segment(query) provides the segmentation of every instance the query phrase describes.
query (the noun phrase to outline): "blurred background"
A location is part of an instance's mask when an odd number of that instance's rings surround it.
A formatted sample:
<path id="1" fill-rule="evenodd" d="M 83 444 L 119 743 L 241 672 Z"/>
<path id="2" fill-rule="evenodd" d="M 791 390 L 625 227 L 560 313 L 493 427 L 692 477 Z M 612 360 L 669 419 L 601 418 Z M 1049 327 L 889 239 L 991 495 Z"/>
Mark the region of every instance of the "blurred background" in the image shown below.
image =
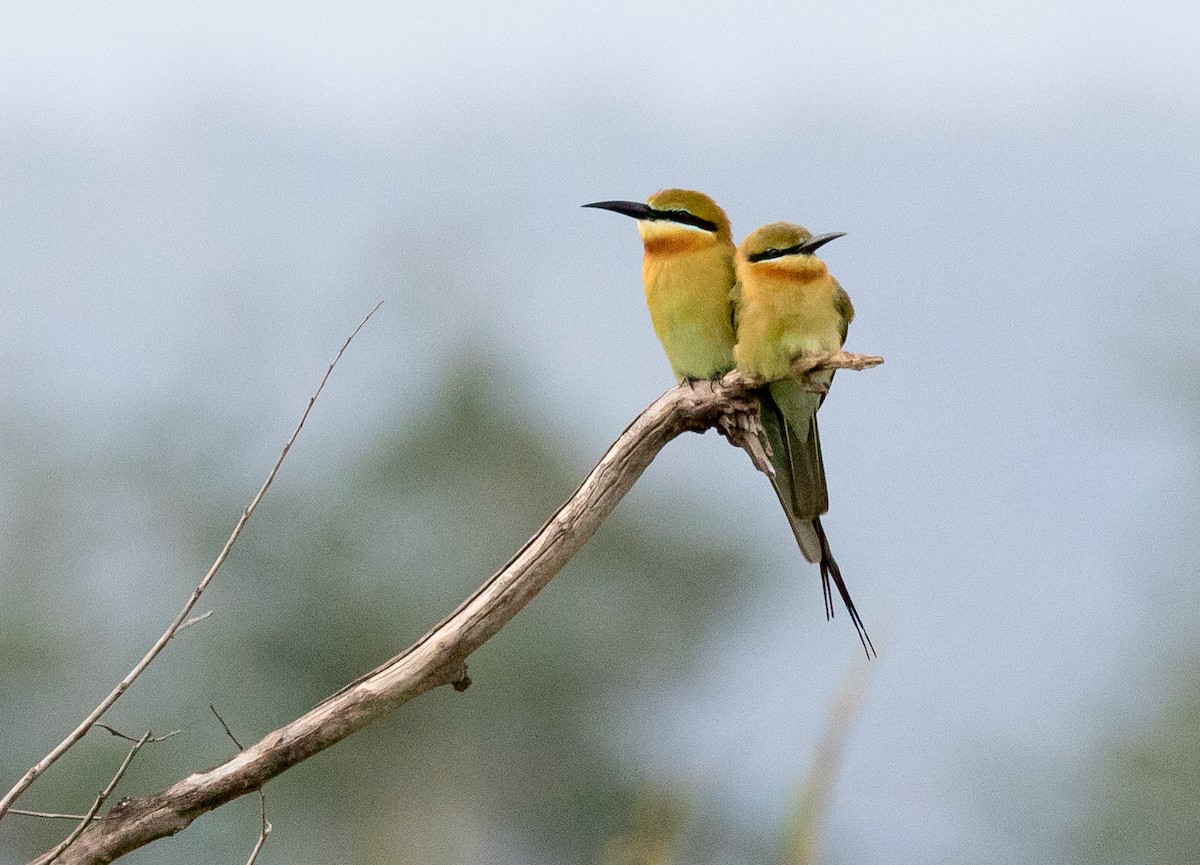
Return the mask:
<path id="1" fill-rule="evenodd" d="M 187 597 L 269 468 L 338 345 L 378 299 L 386 303 L 346 354 L 271 492 L 199 609 L 216 612 L 176 640 L 106 720 L 130 733 L 184 731 L 138 756 L 118 795 L 149 793 L 234 753 L 207 706 L 212 702 L 243 741 L 254 741 L 418 637 L 507 559 L 572 490 L 629 420 L 672 382 L 643 305 L 638 234 L 630 220 L 578 206 L 682 185 L 708 191 L 728 210 L 737 236 L 779 218 L 849 235 L 821 252 L 858 307 L 847 348 L 886 356 L 884 368 L 840 375 L 821 421 L 833 506 L 825 525 L 881 658 L 867 672 L 849 620 L 824 621 L 816 569 L 803 563 L 766 481 L 715 433 L 673 441 L 576 561 L 471 663 L 472 689 L 431 693 L 267 786 L 272 833 L 262 863 L 539 863 L 633 861 L 639 836 L 662 842 L 638 862 L 777 862 L 842 683 L 863 676 L 863 706 L 846 733 L 823 839 L 826 863 L 1196 862 L 1200 844 L 1200 655 L 1197 650 L 1200 262 L 1200 13 L 1192 3 L 1089 3 L 529 4 L 202 3 L 5 3 L 0 16 L 0 788 L 7 789 L 131 668 Z M 258 833 L 258 798 L 247 796 L 123 861 L 196 863 L 245 859 Z M 26 808 L 85 810 L 128 746 L 95 731 L 21 799 Z M 22 861 L 57 842 L 69 825 L 11 815 L 0 824 L 0 861 Z"/>

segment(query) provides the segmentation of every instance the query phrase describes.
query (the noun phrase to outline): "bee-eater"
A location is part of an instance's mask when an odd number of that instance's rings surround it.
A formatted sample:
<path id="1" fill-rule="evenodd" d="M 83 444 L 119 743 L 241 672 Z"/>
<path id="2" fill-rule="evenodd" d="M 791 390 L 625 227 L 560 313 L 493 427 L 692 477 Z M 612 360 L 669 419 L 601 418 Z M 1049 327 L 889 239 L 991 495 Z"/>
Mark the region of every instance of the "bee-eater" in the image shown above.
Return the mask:
<path id="1" fill-rule="evenodd" d="M 830 370 L 811 374 L 803 383 L 792 372 L 793 358 L 798 354 L 840 350 L 855 312 L 848 296 L 814 251 L 843 233 L 812 235 L 805 227 L 779 221 L 754 230 L 738 247 L 735 260 L 737 284 L 733 292 L 737 339 L 734 354 L 738 370 L 766 382 L 770 399 L 762 399 L 762 421 L 772 448 L 776 477 L 772 480 L 800 548 L 809 561 L 819 563 L 827 616 L 834 615 L 830 579 L 836 586 L 869 656 L 875 652 L 828 545 L 819 517 L 828 510 L 828 495 L 821 453 L 816 415 L 834 375 Z"/>
<path id="2" fill-rule="evenodd" d="M 691 381 L 718 378 L 733 368 L 734 331 L 729 296 L 734 283 L 734 246 L 727 214 L 706 194 L 686 189 L 665 189 L 651 195 L 645 203 L 629 201 L 604 201 L 583 205 L 613 211 L 635 218 L 644 246 L 642 275 L 646 299 L 654 328 L 677 379 Z"/>
<path id="3" fill-rule="evenodd" d="M 678 381 L 718 378 L 734 367 L 736 254 L 727 214 L 706 194 L 686 189 L 665 189 L 650 196 L 646 202 L 606 201 L 583 205 L 617 212 L 635 218 L 644 244 L 643 285 L 653 325 Z M 777 476 L 772 482 L 805 558 L 820 565 L 825 593 L 827 615 L 833 615 L 829 579 L 833 578 L 866 645 L 870 645 L 831 553 L 818 517 L 828 506 L 813 413 L 811 437 L 808 423 L 799 431 L 792 431 L 775 401 L 772 387 L 761 394 L 762 418 L 772 449 L 772 462 Z M 816 448 L 815 461 L 793 460 L 791 453 L 805 451 L 810 445 Z M 784 375 L 790 375 L 790 363 L 784 363 Z"/>

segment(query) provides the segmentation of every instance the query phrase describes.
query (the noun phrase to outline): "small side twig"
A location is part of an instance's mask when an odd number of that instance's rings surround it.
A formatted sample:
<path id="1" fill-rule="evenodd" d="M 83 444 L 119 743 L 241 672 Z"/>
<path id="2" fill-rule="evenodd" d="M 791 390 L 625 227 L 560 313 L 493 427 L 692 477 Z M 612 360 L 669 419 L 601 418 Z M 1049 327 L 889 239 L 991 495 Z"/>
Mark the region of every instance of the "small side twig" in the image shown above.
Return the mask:
<path id="1" fill-rule="evenodd" d="M 273 828 L 266 816 L 266 805 L 265 796 L 260 788 L 261 822 L 261 828 L 259 836 L 248 860 L 246 865 L 253 865 L 256 860 Z"/>
<path id="2" fill-rule="evenodd" d="M 184 630 L 194 625 L 207 619 L 213 615 L 214 610 L 210 610 L 202 614 L 193 617 L 182 623 L 175 633 L 177 635 Z"/>
<path id="3" fill-rule="evenodd" d="M 260 798 L 260 814 L 261 824 L 260 833 L 246 865 L 253 865 L 273 828 L 266 816 L 266 802 L 264 790 L 260 787 L 258 791 Z M 221 725 L 227 735 L 234 743 L 238 747 L 239 753 L 244 751 L 244 747 L 234 734 L 228 725 L 213 704 L 210 704 L 210 709 Z"/>
<path id="4" fill-rule="evenodd" d="M 82 821 L 88 819 L 87 815 L 44 812 L 24 809 L 12 808 L 8 813 L 18 816 L 26 816 L 50 819 L 68 819 L 76 821 Z M 90 818 L 92 820 L 103 820 L 104 816 L 96 815 Z"/>
<path id="5" fill-rule="evenodd" d="M 210 710 L 221 725 L 228 738 L 237 746 L 239 752 L 244 750 L 244 746 L 240 742 L 233 733 L 228 725 L 215 707 L 215 705 L 210 703 Z"/>
<path id="6" fill-rule="evenodd" d="M 116 737 L 132 742 L 140 741 L 140 737 L 135 737 L 125 734 L 106 724 L 100 723 L 96 723 L 94 727 L 105 731 Z M 148 740 L 149 743 L 155 743 L 163 741 L 179 734 L 182 730 L 175 730 L 161 736 L 153 737 Z"/>
<path id="7" fill-rule="evenodd" d="M 84 817 L 67 838 L 51 851 L 46 861 L 47 865 L 53 862 L 68 848 L 76 841 L 92 821 L 101 807 L 111 794 L 125 773 L 135 756 L 145 744 L 152 740 L 152 732 L 148 729 L 143 736 L 137 740 L 128 753 L 110 782 L 98 795 L 92 806 Z"/>
<path id="8" fill-rule="evenodd" d="M 382 299 L 362 320 L 342 345 L 309 400 L 301 417 L 267 476 L 248 506 L 244 508 L 230 535 L 213 563 L 169 626 L 137 664 L 89 714 L 53 749 L 35 765 L 28 770 L 0 801 L 0 821 L 19 797 L 51 766 L 85 735 L 157 657 L 184 625 L 190 613 L 229 555 L 248 521 L 270 487 L 334 369 L 351 342 L 381 306 Z"/>

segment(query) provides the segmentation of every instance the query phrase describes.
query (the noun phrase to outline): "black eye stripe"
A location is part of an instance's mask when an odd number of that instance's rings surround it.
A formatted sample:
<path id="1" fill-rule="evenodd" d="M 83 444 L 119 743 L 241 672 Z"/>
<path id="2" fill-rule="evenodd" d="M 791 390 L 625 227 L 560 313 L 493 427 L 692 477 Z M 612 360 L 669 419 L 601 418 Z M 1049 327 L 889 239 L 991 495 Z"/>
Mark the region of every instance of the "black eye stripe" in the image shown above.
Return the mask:
<path id="1" fill-rule="evenodd" d="M 651 209 L 646 218 L 654 220 L 668 221 L 693 226 L 709 232 L 718 232 L 717 224 L 683 210 L 665 210 Z"/>
<path id="2" fill-rule="evenodd" d="M 756 262 L 774 259 L 789 255 L 798 253 L 804 244 L 802 243 L 794 246 L 782 249 L 771 248 L 752 254 L 748 256 L 749 261 Z"/>

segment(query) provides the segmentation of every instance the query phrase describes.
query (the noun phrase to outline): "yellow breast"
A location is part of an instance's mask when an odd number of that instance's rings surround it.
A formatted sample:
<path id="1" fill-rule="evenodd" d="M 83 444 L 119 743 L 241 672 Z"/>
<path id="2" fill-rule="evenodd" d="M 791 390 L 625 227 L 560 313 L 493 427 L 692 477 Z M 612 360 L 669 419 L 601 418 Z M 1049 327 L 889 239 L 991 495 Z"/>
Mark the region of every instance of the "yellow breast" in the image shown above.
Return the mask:
<path id="1" fill-rule="evenodd" d="M 836 285 L 823 266 L 820 272 L 802 275 L 790 270 L 760 267 L 738 269 L 742 279 L 738 330 L 735 357 L 739 369 L 769 381 L 789 376 L 791 359 L 796 353 L 840 350 L 842 321 L 835 302 Z"/>
<path id="2" fill-rule="evenodd" d="M 677 233 L 661 235 L 653 245 L 648 238 L 643 265 L 643 277 L 646 299 L 655 331 L 663 346 L 673 370 L 678 378 L 711 378 L 733 368 L 732 350 L 734 341 L 729 293 L 734 281 L 732 246 L 713 242 L 711 235 L 695 238 Z"/>

